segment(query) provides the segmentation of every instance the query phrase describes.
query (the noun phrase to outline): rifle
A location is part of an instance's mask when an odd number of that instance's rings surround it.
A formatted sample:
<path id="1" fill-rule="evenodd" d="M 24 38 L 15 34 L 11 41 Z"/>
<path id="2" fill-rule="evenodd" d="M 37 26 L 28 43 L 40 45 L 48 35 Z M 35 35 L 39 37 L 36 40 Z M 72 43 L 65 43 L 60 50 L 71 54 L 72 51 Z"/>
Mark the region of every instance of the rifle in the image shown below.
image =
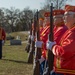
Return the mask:
<path id="1" fill-rule="evenodd" d="M 31 46 L 28 56 L 28 63 L 33 63 L 33 54 L 35 50 L 35 40 L 34 40 L 32 41 L 31 42 Z M 34 16 L 34 28 L 32 34 L 34 37 L 35 35 L 36 29 L 36 25 L 35 14 Z"/>
<path id="2" fill-rule="evenodd" d="M 50 22 L 50 32 L 49 37 L 49 41 L 53 41 L 52 42 L 54 41 L 53 32 L 53 4 L 51 4 L 51 9 Z M 48 50 L 48 61 L 49 71 L 50 73 L 53 69 L 54 57 L 53 53 L 51 52 L 53 51 Z"/>
<path id="3" fill-rule="evenodd" d="M 50 75 L 50 73 L 53 69 L 54 57 L 54 56 L 51 50 L 48 50 L 48 64 L 47 71 L 42 74 L 45 75 Z M 50 33 L 48 37 L 49 41 L 53 41 L 52 42 L 54 41 L 53 36 L 53 14 L 52 16 L 53 12 L 53 4 L 51 2 L 50 11 Z"/>
<path id="4" fill-rule="evenodd" d="M 38 60 L 39 59 L 41 58 L 41 53 L 42 55 L 41 48 L 35 48 L 35 51 L 34 62 L 33 75 L 40 75 L 40 64 Z M 38 14 L 38 9 L 36 14 L 37 18 L 37 28 L 36 37 L 39 42 L 40 40 L 40 34 L 39 27 Z"/>
<path id="5" fill-rule="evenodd" d="M 31 38 L 29 36 L 28 43 L 25 49 L 27 52 L 28 54 L 30 50 L 31 41 Z M 31 18 L 30 29 L 30 34 L 29 34 L 31 37 L 32 33 L 32 20 Z"/>

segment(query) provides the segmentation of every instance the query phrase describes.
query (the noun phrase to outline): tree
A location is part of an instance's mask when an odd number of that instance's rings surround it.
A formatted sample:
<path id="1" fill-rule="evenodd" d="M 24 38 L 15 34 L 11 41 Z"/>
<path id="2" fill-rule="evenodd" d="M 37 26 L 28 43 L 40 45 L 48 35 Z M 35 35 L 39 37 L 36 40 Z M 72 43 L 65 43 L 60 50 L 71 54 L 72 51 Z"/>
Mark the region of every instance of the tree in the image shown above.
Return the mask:
<path id="1" fill-rule="evenodd" d="M 31 10 L 27 7 L 28 8 L 24 8 L 24 9 L 20 14 L 20 22 L 23 27 L 23 30 L 29 30 L 29 28 L 30 22 L 33 17 L 33 13 L 32 10 Z"/>
<path id="2" fill-rule="evenodd" d="M 6 9 L 6 17 L 11 28 L 12 33 L 14 30 L 15 32 L 15 28 L 14 27 L 16 26 L 17 18 L 18 20 L 18 15 L 20 11 L 19 9 L 15 9 L 14 7 L 9 8 L 11 9 Z"/>
<path id="3" fill-rule="evenodd" d="M 43 8 L 44 9 L 48 11 L 50 10 L 50 4 L 53 3 L 56 10 L 57 9 L 62 9 L 64 6 L 66 2 L 66 1 L 70 1 L 72 0 L 46 0 Z"/>
<path id="4" fill-rule="evenodd" d="M 22 31 L 29 30 L 30 22 L 33 17 L 33 11 L 28 8 L 30 7 L 23 8 L 25 9 L 21 11 L 18 9 L 14 9 L 16 8 L 12 7 L 9 9 L 4 8 L 0 9 L 0 24 L 4 27 L 7 32 L 20 31 Z"/>
<path id="5" fill-rule="evenodd" d="M 0 9 L 0 25 L 3 26 L 4 18 L 4 13 L 2 9 Z"/>

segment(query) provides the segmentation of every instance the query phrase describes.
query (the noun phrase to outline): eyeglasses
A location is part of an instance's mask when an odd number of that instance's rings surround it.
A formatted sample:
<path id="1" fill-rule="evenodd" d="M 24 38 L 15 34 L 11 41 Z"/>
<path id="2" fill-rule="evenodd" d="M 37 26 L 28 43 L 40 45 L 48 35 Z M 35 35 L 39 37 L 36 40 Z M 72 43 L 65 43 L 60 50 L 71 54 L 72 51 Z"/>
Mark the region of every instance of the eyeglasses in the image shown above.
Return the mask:
<path id="1" fill-rule="evenodd" d="M 53 19 L 57 19 L 62 18 L 64 17 L 53 17 Z"/>
<path id="2" fill-rule="evenodd" d="M 69 16 L 73 14 L 71 14 L 64 14 L 64 16 Z"/>

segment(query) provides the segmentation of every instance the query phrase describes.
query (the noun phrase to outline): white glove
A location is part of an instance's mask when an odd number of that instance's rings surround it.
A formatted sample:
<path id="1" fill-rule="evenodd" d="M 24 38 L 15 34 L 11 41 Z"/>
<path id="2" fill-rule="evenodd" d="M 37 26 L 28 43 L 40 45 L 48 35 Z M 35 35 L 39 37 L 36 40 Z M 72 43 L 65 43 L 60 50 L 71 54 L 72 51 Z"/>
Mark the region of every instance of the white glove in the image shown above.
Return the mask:
<path id="1" fill-rule="evenodd" d="M 57 44 L 56 43 L 54 40 L 54 42 L 48 41 L 46 45 L 46 48 L 49 50 L 51 50 L 53 45 Z"/>
<path id="2" fill-rule="evenodd" d="M 30 31 L 28 31 L 28 34 L 30 34 Z"/>
<path id="3" fill-rule="evenodd" d="M 41 41 L 36 41 L 35 43 L 35 47 L 42 48 L 42 46 L 43 42 Z"/>
<path id="4" fill-rule="evenodd" d="M 54 71 L 55 73 L 54 69 L 49 73 L 52 75 L 53 75 Z"/>
<path id="5" fill-rule="evenodd" d="M 31 35 L 29 35 L 28 38 L 29 40 L 31 37 Z"/>
<path id="6" fill-rule="evenodd" d="M 34 41 L 35 40 L 35 36 L 31 35 L 31 41 Z"/>
<path id="7" fill-rule="evenodd" d="M 40 59 L 38 59 L 40 63 L 41 64 L 45 59 L 42 55 Z"/>
<path id="8" fill-rule="evenodd" d="M 2 45 L 4 45 L 4 40 L 2 40 Z"/>

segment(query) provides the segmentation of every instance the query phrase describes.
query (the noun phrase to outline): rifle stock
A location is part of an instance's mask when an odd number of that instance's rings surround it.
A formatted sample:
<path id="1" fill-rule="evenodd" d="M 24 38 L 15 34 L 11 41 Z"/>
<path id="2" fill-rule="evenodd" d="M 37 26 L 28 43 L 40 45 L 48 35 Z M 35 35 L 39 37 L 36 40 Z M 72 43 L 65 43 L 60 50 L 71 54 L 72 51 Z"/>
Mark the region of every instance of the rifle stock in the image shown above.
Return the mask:
<path id="1" fill-rule="evenodd" d="M 35 40 L 33 41 L 31 41 L 31 46 L 28 57 L 28 63 L 33 63 L 33 54 L 35 50 Z M 36 25 L 35 14 L 34 16 L 34 28 L 32 34 L 34 37 L 35 35 L 36 29 Z"/>
<path id="2" fill-rule="evenodd" d="M 49 41 L 53 41 L 52 42 L 54 41 L 53 34 L 53 4 L 51 2 L 51 8 L 50 6 L 51 11 L 50 16 L 50 32 L 49 37 Z M 53 69 L 54 57 L 54 56 L 51 50 L 48 50 L 48 60 L 49 72 L 50 73 Z"/>
<path id="3" fill-rule="evenodd" d="M 50 73 L 53 69 L 54 56 L 51 50 L 48 50 L 48 59 L 47 57 L 48 61 L 48 69 L 47 67 L 46 72 L 43 73 L 43 75 L 50 75 Z M 50 11 L 50 33 L 48 37 L 49 41 L 53 41 L 52 42 L 54 41 L 53 34 L 53 11 L 52 13 L 53 9 L 53 4 L 51 2 Z"/>
<path id="4" fill-rule="evenodd" d="M 31 38 L 29 38 L 28 41 L 28 43 L 25 49 L 27 52 L 28 54 L 30 50 L 31 41 Z M 32 20 L 31 18 L 30 30 L 30 34 L 29 34 L 31 37 L 32 33 Z"/>
<path id="5" fill-rule="evenodd" d="M 41 53 L 42 55 L 41 48 L 36 48 L 35 51 L 34 64 L 33 75 L 40 75 L 40 64 L 38 60 L 39 59 L 41 58 Z M 37 41 L 40 41 L 40 33 L 39 29 L 40 31 L 39 27 L 38 14 L 38 9 L 37 11 L 37 15 L 36 13 L 37 19 L 37 30 L 36 35 Z"/>

